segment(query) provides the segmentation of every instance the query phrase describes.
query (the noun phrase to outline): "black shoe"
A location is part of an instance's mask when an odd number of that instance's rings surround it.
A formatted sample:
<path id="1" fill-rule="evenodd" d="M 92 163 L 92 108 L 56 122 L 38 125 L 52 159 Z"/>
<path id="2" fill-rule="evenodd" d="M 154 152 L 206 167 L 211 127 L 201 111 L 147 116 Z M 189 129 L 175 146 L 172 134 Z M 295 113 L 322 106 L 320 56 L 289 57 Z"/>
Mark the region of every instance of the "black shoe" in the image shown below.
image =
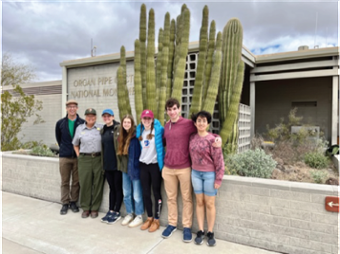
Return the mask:
<path id="1" fill-rule="evenodd" d="M 61 209 L 60 212 L 61 215 L 63 215 L 67 214 L 69 206 L 69 204 L 64 204 Z"/>
<path id="2" fill-rule="evenodd" d="M 204 236 L 204 232 L 200 230 L 200 231 L 197 232 L 197 237 L 195 239 L 195 244 L 200 245 L 203 243 Z"/>
<path id="3" fill-rule="evenodd" d="M 208 232 L 207 235 L 207 245 L 211 247 L 216 245 L 216 241 L 214 237 L 214 233 L 212 232 Z"/>
<path id="4" fill-rule="evenodd" d="M 70 204 L 70 208 L 74 213 L 79 212 L 79 208 L 77 206 L 75 202 L 71 202 Z"/>

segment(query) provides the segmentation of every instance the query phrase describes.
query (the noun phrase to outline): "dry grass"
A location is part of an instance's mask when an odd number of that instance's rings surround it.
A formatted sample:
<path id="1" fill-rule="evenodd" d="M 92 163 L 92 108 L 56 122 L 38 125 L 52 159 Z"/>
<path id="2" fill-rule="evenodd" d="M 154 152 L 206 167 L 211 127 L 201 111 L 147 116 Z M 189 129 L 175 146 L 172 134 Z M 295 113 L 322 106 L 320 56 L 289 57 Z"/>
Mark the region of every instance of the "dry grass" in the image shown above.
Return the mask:
<path id="1" fill-rule="evenodd" d="M 278 165 L 278 168 L 275 169 L 272 174 L 272 179 L 280 180 L 293 181 L 300 182 L 315 183 L 313 178 L 311 176 L 310 172 L 316 169 L 311 168 L 303 163 L 299 162 L 293 165 Z M 339 183 L 339 176 L 335 169 L 332 167 L 325 169 L 318 169 L 318 171 L 323 171 L 326 175 L 325 179 L 323 183 L 330 184 L 336 182 L 336 179 Z M 327 182 L 326 181 L 331 178 L 335 179 L 335 181 L 333 180 Z"/>

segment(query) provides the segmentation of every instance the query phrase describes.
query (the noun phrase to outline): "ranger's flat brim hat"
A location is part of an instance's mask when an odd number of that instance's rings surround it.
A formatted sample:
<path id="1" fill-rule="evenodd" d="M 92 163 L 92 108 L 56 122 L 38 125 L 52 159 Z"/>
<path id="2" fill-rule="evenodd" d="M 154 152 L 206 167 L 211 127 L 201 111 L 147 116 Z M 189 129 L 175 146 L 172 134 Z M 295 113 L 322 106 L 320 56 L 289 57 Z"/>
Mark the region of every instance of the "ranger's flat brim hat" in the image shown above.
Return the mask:
<path id="1" fill-rule="evenodd" d="M 92 108 L 88 108 L 87 110 L 86 108 L 85 115 L 87 115 L 91 114 L 96 115 L 96 110 Z"/>

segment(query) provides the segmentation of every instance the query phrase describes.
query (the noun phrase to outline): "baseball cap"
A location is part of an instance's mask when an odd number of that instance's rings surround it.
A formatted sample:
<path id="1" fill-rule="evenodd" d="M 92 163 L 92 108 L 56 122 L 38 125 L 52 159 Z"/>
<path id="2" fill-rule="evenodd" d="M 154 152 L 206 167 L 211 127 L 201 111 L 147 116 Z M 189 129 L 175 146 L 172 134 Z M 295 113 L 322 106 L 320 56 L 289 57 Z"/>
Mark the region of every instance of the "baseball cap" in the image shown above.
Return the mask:
<path id="1" fill-rule="evenodd" d="M 102 115 L 107 114 L 112 115 L 110 116 L 114 116 L 114 114 L 112 110 L 110 109 L 105 109 L 104 111 L 103 109 Z"/>
<path id="2" fill-rule="evenodd" d="M 85 115 L 91 114 L 96 115 L 96 110 L 92 108 L 88 108 L 87 110 L 86 108 Z"/>
<path id="3" fill-rule="evenodd" d="M 143 111 L 141 115 L 141 118 L 147 117 L 154 118 L 154 115 L 152 111 L 147 109 Z"/>
<path id="4" fill-rule="evenodd" d="M 71 100 L 73 99 L 69 100 L 66 102 L 66 106 L 68 106 L 70 104 L 74 104 L 78 106 L 78 102 L 75 100 Z"/>

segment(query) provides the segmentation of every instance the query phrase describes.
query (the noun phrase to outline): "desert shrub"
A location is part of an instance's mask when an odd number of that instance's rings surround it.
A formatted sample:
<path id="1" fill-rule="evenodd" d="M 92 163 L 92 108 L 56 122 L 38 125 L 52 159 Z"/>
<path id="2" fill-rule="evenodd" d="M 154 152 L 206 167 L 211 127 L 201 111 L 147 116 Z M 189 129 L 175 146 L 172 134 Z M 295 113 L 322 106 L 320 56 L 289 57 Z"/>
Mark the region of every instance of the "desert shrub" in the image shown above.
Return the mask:
<path id="1" fill-rule="evenodd" d="M 271 152 L 274 158 L 279 158 L 286 164 L 292 164 L 296 162 L 297 160 L 297 154 L 295 150 L 296 150 L 292 142 L 290 141 L 281 141 L 283 142 L 276 143 L 274 147 Z"/>
<path id="2" fill-rule="evenodd" d="M 44 145 L 39 145 L 41 146 L 37 146 L 33 147 L 30 153 L 32 155 L 42 156 L 49 157 L 54 157 L 55 155 L 48 147 Z"/>
<path id="3" fill-rule="evenodd" d="M 320 170 L 311 170 L 310 173 L 311 177 L 313 178 L 314 182 L 320 184 L 324 183 L 326 179 L 328 176 L 327 172 Z"/>
<path id="4" fill-rule="evenodd" d="M 271 156 L 266 154 L 262 149 L 256 149 L 254 150 L 249 150 L 242 153 L 229 156 L 226 162 L 226 166 L 231 172 L 235 171 L 240 175 L 249 177 L 270 178 L 273 170 L 276 166 L 276 162 Z"/>
<path id="5" fill-rule="evenodd" d="M 252 138 L 250 145 L 251 149 L 254 150 L 257 148 L 261 149 L 262 145 L 262 144 L 264 141 L 263 137 L 261 135 L 257 134 Z"/>
<path id="6" fill-rule="evenodd" d="M 301 124 L 301 120 L 304 118 L 296 116 L 297 110 L 297 108 L 293 108 L 289 113 L 288 117 L 288 121 L 287 121 L 283 118 L 280 119 L 280 123 L 278 124 L 273 128 L 270 128 L 267 124 L 267 135 L 270 140 L 276 143 L 283 141 L 287 141 L 288 140 L 298 142 L 303 142 L 309 135 L 308 131 L 307 130 L 302 128 L 298 133 L 292 134 L 291 131 L 291 127 L 294 126 L 300 126 Z"/>
<path id="7" fill-rule="evenodd" d="M 29 141 L 25 142 L 22 146 L 21 149 L 33 149 L 35 147 L 39 146 L 43 146 L 47 147 L 46 146 L 42 141 Z"/>
<path id="8" fill-rule="evenodd" d="M 228 175 L 236 175 L 238 174 L 236 168 L 234 167 L 229 166 L 233 164 L 232 159 L 233 155 L 224 155 L 225 169 L 225 174 Z"/>
<path id="9" fill-rule="evenodd" d="M 267 127 L 266 137 L 276 144 L 271 152 L 274 158 L 279 158 L 283 160 L 285 164 L 293 164 L 299 161 L 305 161 L 305 155 L 312 152 L 319 153 L 324 153 L 326 150 L 329 142 L 321 138 L 316 138 L 316 134 L 313 130 L 306 128 L 302 128 L 296 133 L 291 133 L 292 126 L 296 126 L 309 127 L 301 124 L 302 117 L 296 116 L 297 108 L 293 108 L 289 113 L 287 122 L 283 117 L 280 122 L 276 127 L 272 128 Z"/>
<path id="10" fill-rule="evenodd" d="M 307 165 L 313 168 L 319 169 L 327 167 L 329 163 L 329 159 L 323 154 L 318 152 L 310 152 L 305 154 L 304 160 Z"/>

